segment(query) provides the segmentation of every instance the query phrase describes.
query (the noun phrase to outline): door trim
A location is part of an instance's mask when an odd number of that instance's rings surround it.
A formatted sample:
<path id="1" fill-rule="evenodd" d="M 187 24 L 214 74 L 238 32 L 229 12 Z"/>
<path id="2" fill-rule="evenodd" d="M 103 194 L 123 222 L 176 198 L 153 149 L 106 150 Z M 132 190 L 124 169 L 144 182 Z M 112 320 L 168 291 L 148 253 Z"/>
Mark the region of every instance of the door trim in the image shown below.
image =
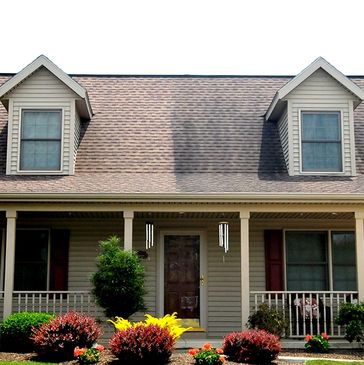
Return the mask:
<path id="1" fill-rule="evenodd" d="M 181 230 L 172 230 L 161 230 L 159 243 L 157 246 L 157 284 L 156 307 L 157 316 L 160 317 L 164 316 L 164 237 L 167 235 L 198 235 L 200 238 L 200 278 L 202 274 L 204 278 L 204 285 L 200 287 L 200 327 L 207 330 L 207 284 L 208 286 L 207 278 L 207 247 L 206 232 L 203 230 L 195 230 L 191 229 Z"/>

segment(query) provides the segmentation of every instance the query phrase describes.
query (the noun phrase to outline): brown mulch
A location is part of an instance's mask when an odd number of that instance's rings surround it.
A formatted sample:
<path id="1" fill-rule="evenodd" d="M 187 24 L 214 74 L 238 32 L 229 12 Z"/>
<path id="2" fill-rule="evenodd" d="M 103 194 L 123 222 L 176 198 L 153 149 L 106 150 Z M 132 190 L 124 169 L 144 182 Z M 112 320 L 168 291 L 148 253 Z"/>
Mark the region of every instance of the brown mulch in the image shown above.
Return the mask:
<path id="1" fill-rule="evenodd" d="M 300 357 L 313 357 L 342 359 L 359 360 L 364 360 L 364 352 L 359 350 L 332 350 L 326 354 L 317 354 L 307 353 L 303 350 L 296 350 L 292 351 L 284 351 L 280 353 L 280 356 Z M 35 360 L 42 361 L 33 353 L 28 353 L 24 354 L 20 353 L 12 353 L 0 352 L 0 360 L 5 361 L 16 361 Z M 187 352 L 177 352 L 173 354 L 169 365 L 193 365 L 194 363 L 191 356 L 186 353 Z M 107 350 L 101 354 L 99 365 L 110 365 L 112 364 L 117 365 L 119 360 Z M 285 365 L 296 364 L 294 365 L 304 364 L 304 362 L 291 362 L 282 360 L 278 360 L 274 363 L 277 365 Z M 76 365 L 77 361 L 70 361 L 61 363 L 64 365 Z M 225 361 L 224 365 L 237 365 L 237 363 L 229 361 Z"/>

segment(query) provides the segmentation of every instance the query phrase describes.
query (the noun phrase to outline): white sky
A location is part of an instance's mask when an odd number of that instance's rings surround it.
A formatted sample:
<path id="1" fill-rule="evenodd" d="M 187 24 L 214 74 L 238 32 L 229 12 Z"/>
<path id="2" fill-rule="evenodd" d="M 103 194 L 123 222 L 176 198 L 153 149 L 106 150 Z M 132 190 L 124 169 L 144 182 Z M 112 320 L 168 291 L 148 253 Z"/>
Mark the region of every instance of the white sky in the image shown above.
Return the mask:
<path id="1" fill-rule="evenodd" d="M 0 72 L 17 72 L 40 54 L 44 54 L 67 73 L 135 74 L 283 74 L 295 75 L 316 58 L 321 55 L 346 75 L 364 74 L 364 0 L 138 0 L 0 0 L 0 23 L 2 46 L 0 54 Z"/>

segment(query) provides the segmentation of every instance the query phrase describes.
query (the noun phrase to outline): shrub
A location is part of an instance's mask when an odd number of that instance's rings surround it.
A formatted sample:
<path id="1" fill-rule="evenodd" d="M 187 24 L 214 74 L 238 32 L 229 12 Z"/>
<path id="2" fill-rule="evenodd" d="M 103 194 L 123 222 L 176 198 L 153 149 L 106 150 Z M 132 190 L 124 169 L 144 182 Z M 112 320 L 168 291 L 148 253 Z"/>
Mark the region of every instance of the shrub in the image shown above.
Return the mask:
<path id="1" fill-rule="evenodd" d="M 144 300 L 143 298 L 145 293 L 144 286 L 144 269 L 136 252 L 123 251 L 120 247 L 120 238 L 116 236 L 112 236 L 105 241 L 100 242 L 101 253 L 98 257 L 97 270 L 93 275 L 91 279 L 94 287 L 92 291 L 98 304 L 103 307 L 107 317 L 113 317 L 117 315 L 127 318 L 137 311 L 145 309 Z"/>
<path id="2" fill-rule="evenodd" d="M 89 348 L 80 348 L 77 346 L 74 350 L 74 356 L 80 364 L 92 364 L 97 363 L 100 359 L 100 355 L 104 350 L 104 346 L 95 344 L 93 347 Z"/>
<path id="3" fill-rule="evenodd" d="M 321 335 L 317 335 L 311 336 L 313 335 L 307 335 L 305 339 L 306 343 L 305 344 L 305 348 L 308 352 L 325 353 L 329 351 L 329 346 L 330 348 L 329 342 L 329 338 L 326 333 L 322 333 Z"/>
<path id="4" fill-rule="evenodd" d="M 148 364 L 158 365 L 167 363 L 172 353 L 173 348 L 175 344 L 175 340 L 166 328 L 162 328 L 157 325 L 146 325 L 141 324 L 116 332 L 110 341 L 110 351 L 125 364 L 141 365 Z"/>
<path id="5" fill-rule="evenodd" d="M 32 328 L 38 328 L 43 324 L 50 321 L 54 316 L 50 314 L 46 313 L 25 312 L 21 312 L 10 315 L 0 325 L 0 350 L 10 352 L 32 352 L 34 348 L 33 342 L 30 338 L 32 332 Z"/>
<path id="6" fill-rule="evenodd" d="M 281 346 L 279 341 L 279 337 L 263 330 L 250 330 L 242 332 L 235 332 L 230 334 L 225 337 L 223 347 L 224 354 L 228 356 L 229 360 L 240 362 L 244 362 L 258 364 L 266 364 L 270 363 L 277 358 L 278 354 L 281 350 Z"/>
<path id="7" fill-rule="evenodd" d="M 157 318 L 152 316 L 148 314 L 145 314 L 146 319 L 145 322 L 138 322 L 133 324 L 129 321 L 120 317 L 116 317 L 116 321 L 109 320 L 115 327 L 118 331 L 124 330 L 128 328 L 134 327 L 138 325 L 142 325 L 146 326 L 151 325 L 156 325 L 160 327 L 168 330 L 174 340 L 179 340 L 177 339 L 190 328 L 183 328 L 180 324 L 180 319 L 177 319 L 177 314 L 175 311 L 172 315 L 168 314 L 161 318 Z"/>
<path id="8" fill-rule="evenodd" d="M 35 346 L 37 352 L 49 358 L 64 359 L 72 359 L 75 346 L 90 348 L 101 334 L 101 327 L 96 323 L 94 318 L 75 312 L 70 312 L 57 317 L 48 323 L 44 324 L 38 329 L 34 331 L 32 336 Z"/>
<path id="9" fill-rule="evenodd" d="M 210 343 L 205 343 L 200 350 L 195 348 L 189 350 L 189 354 L 193 356 L 196 365 L 221 365 L 224 361 L 225 359 L 223 354 L 223 350 L 220 348 L 213 348 Z"/>
<path id="10" fill-rule="evenodd" d="M 340 309 L 338 317 L 336 319 L 337 324 L 346 326 L 346 331 L 345 338 L 350 342 L 356 341 L 359 342 L 364 342 L 364 302 L 355 304 L 351 303 L 344 303 Z"/>
<path id="11" fill-rule="evenodd" d="M 259 306 L 259 308 L 256 312 L 249 316 L 248 321 L 248 327 L 251 329 L 261 329 L 281 337 L 288 332 L 288 323 L 283 314 L 283 313 L 274 309 L 269 307 L 267 304 L 264 303 Z"/>

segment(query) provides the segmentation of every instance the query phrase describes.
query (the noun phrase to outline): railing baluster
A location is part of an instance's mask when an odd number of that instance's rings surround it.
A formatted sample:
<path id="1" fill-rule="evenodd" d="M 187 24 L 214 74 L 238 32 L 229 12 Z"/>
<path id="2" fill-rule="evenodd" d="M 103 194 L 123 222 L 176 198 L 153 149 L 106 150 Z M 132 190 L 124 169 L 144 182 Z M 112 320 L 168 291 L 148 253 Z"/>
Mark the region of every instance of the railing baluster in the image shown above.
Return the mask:
<path id="1" fill-rule="evenodd" d="M 334 336 L 334 330 L 333 313 L 333 293 L 330 293 L 330 323 L 331 331 L 330 335 L 333 336 Z"/>
<path id="2" fill-rule="evenodd" d="M 67 295 L 67 311 L 71 310 L 70 309 L 69 305 L 70 303 L 70 297 L 69 293 L 65 294 Z"/>
<path id="3" fill-rule="evenodd" d="M 49 294 L 47 291 L 46 296 L 46 311 L 49 312 Z"/>
<path id="4" fill-rule="evenodd" d="M 323 297 L 323 321 L 324 331 L 325 333 L 329 332 L 327 330 L 327 325 L 326 308 L 326 295 L 324 292 Z"/>
<path id="5" fill-rule="evenodd" d="M 320 300 L 319 295 L 320 294 L 316 293 L 316 307 L 317 313 L 316 317 L 317 329 L 317 333 L 319 334 L 321 333 L 320 328 L 320 315 L 321 317 L 320 308 Z"/>

